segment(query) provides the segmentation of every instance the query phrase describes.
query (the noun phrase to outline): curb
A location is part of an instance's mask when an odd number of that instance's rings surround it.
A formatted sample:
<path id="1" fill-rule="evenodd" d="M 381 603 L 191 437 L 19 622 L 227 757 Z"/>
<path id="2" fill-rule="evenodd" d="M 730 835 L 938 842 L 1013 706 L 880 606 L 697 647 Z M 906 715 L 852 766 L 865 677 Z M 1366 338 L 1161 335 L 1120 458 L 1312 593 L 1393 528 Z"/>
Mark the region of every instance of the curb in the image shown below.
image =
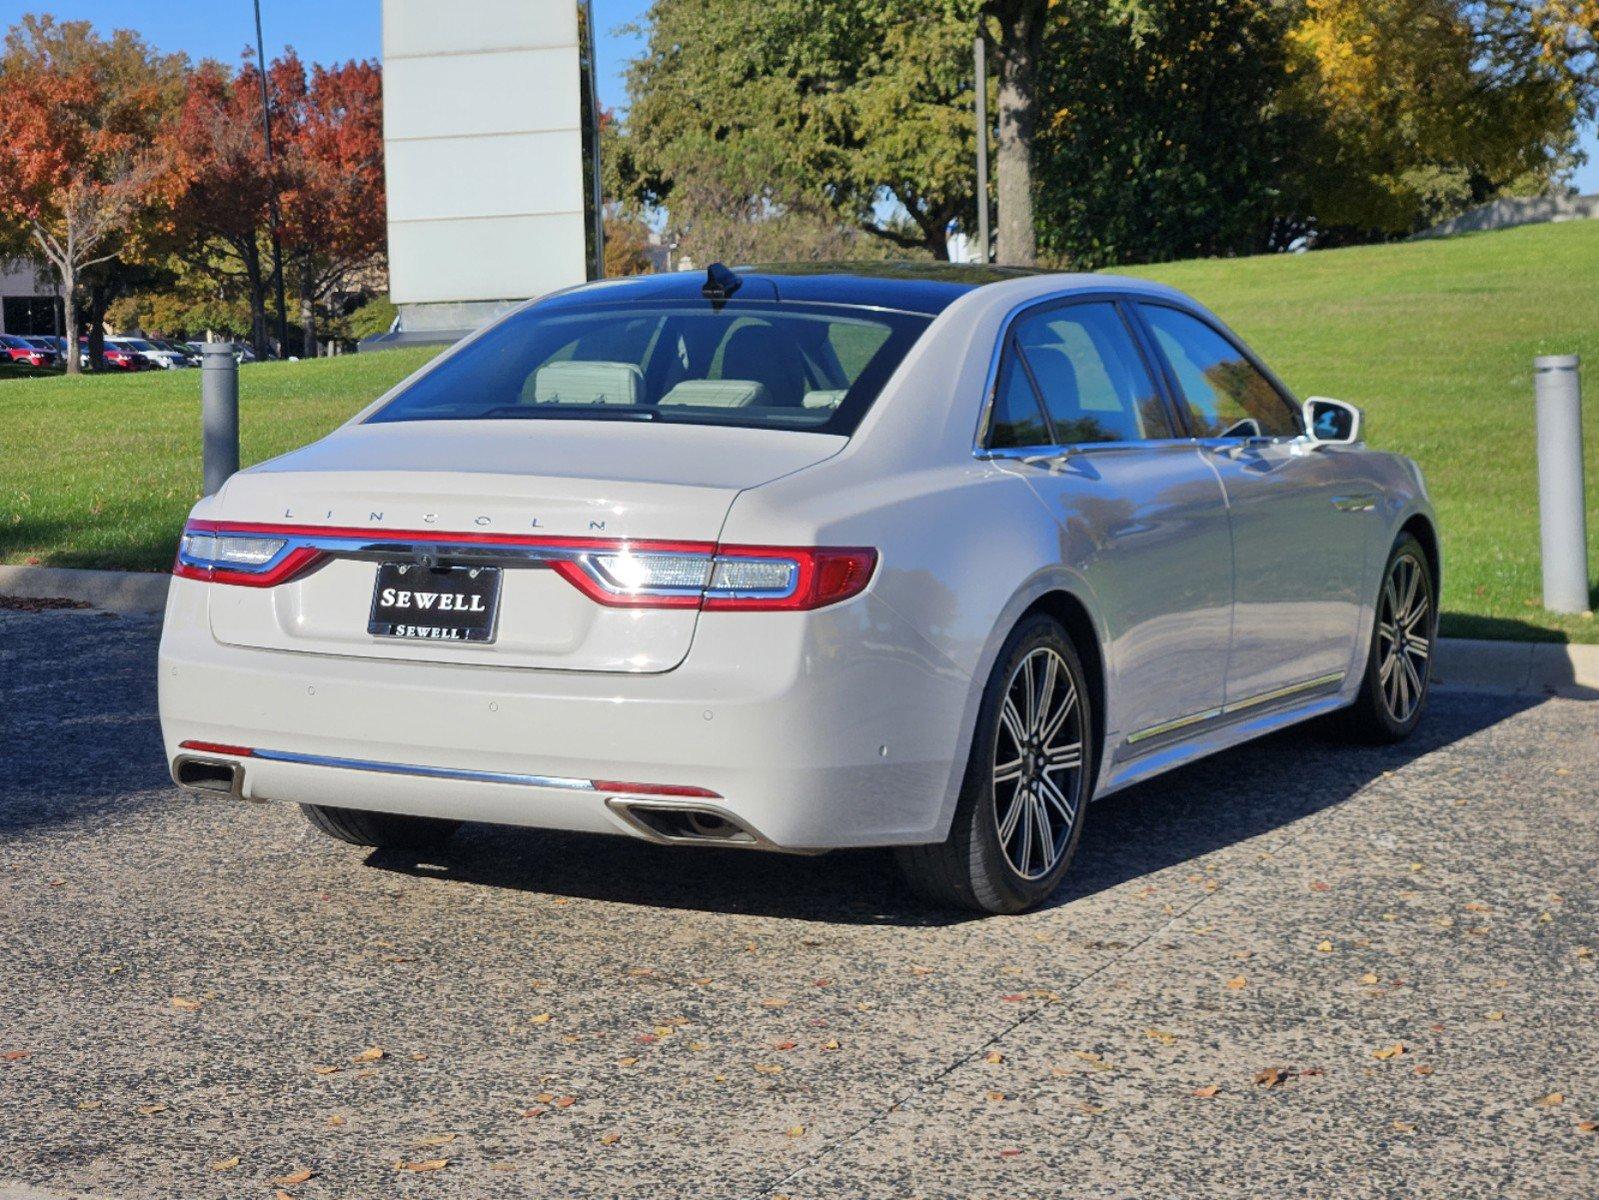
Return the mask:
<path id="1" fill-rule="evenodd" d="M 1470 689 L 1594 699 L 1599 698 L 1599 644 L 1526 643 L 1471 639 L 1440 639 L 1434 666 L 1436 683 Z"/>
<path id="2" fill-rule="evenodd" d="M 0 595 L 34 599 L 62 598 L 87 603 L 97 608 L 125 614 L 163 612 L 170 579 L 170 574 L 25 566 L 0 566 Z"/>
<path id="3" fill-rule="evenodd" d="M 1454 688 L 1599 699 L 1599 644 L 1538 643 L 1446 638 L 1439 641 L 1434 666 L 1434 682 Z M 170 580 L 169 574 L 22 566 L 0 566 L 0 594 L 29 598 L 67 598 L 117 613 L 162 613 Z"/>

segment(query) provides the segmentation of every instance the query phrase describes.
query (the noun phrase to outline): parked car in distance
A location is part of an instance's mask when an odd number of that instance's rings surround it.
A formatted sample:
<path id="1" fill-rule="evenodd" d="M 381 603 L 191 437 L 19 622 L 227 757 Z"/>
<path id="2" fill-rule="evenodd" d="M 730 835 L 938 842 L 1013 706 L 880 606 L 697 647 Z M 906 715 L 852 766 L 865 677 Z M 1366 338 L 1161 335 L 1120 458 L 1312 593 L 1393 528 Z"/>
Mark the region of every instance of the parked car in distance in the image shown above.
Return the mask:
<path id="1" fill-rule="evenodd" d="M 240 472 L 193 508 L 176 560 L 159 656 L 160 718 L 175 782 L 244 799 L 298 802 L 315 827 L 342 841 L 416 854 L 471 821 L 628 835 L 661 843 L 800 851 L 891 845 L 913 889 L 937 905 L 1013 913 L 1044 902 L 1068 871 L 1091 802 L 1221 750 L 1321 715 L 1355 739 L 1393 743 L 1414 731 L 1427 704 L 1440 582 L 1438 527 L 1416 463 L 1364 445 L 1360 410 L 1334 399 L 1298 399 L 1221 320 L 1183 293 L 1146 280 L 926 264 L 810 265 L 605 280 L 525 305 L 444 353 L 319 442 Z M 1261 749 L 1293 774 L 1292 745 Z"/>
<path id="2" fill-rule="evenodd" d="M 34 339 L 18 335 L 0 334 L 0 353 L 3 353 L 5 360 L 18 365 L 32 367 L 38 369 L 47 369 L 58 365 L 59 359 L 55 352 L 46 345 L 36 344 Z"/>
<path id="3" fill-rule="evenodd" d="M 174 369 L 191 365 L 187 354 L 159 346 L 152 340 L 140 337 L 119 337 L 106 338 L 106 346 L 133 353 L 155 367 L 163 369 Z"/>
<path id="4" fill-rule="evenodd" d="M 154 363 L 131 348 L 116 345 L 114 339 L 106 338 L 102 348 L 103 361 L 107 369 L 125 371 L 139 371 L 158 369 Z M 91 365 L 88 338 L 79 341 L 80 364 L 86 369 Z"/>
<path id="5" fill-rule="evenodd" d="M 235 361 L 241 364 L 256 361 L 256 357 L 252 348 L 241 342 L 230 343 Z M 202 353 L 202 348 L 205 343 L 198 341 L 190 341 L 183 344 L 190 351 L 198 362 Z"/>
<path id="6" fill-rule="evenodd" d="M 190 349 L 186 344 L 163 338 L 146 338 L 156 349 L 171 355 L 175 359 L 174 366 L 182 368 L 198 367 L 200 361 L 198 353 Z"/>

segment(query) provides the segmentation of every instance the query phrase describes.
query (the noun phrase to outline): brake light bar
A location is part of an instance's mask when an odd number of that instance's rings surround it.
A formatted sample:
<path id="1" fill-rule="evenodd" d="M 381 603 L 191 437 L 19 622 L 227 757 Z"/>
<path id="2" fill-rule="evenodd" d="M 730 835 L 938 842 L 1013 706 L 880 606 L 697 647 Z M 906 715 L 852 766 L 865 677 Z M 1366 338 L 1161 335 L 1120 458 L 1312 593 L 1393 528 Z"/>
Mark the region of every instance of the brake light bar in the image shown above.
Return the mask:
<path id="1" fill-rule="evenodd" d="M 397 551 L 425 545 L 442 557 L 488 558 L 548 567 L 595 602 L 614 607 L 763 611 L 805 611 L 837 603 L 863 592 L 876 568 L 877 552 L 870 547 L 787 547 L 663 541 L 300 526 L 194 520 L 186 526 L 172 573 L 178 577 L 225 585 L 266 588 L 285 583 L 337 557 L 373 557 L 393 545 Z"/>

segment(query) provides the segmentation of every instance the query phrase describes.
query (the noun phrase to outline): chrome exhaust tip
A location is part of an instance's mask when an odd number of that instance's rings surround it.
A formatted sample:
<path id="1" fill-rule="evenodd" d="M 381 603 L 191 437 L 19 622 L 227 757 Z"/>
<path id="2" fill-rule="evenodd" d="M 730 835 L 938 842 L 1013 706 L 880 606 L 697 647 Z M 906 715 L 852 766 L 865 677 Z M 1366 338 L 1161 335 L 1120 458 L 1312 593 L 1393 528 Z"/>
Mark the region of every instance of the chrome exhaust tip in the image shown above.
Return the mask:
<path id="1" fill-rule="evenodd" d="M 174 781 L 179 787 L 189 791 L 228 795 L 237 798 L 243 798 L 244 768 L 242 763 L 224 760 L 179 756 L 172 764 L 171 774 Z"/>
<path id="2" fill-rule="evenodd" d="M 695 844 L 775 848 L 769 841 L 735 815 L 723 809 L 704 805 L 690 805 L 677 802 L 611 797 L 606 802 L 608 807 L 648 840 L 669 844 Z"/>

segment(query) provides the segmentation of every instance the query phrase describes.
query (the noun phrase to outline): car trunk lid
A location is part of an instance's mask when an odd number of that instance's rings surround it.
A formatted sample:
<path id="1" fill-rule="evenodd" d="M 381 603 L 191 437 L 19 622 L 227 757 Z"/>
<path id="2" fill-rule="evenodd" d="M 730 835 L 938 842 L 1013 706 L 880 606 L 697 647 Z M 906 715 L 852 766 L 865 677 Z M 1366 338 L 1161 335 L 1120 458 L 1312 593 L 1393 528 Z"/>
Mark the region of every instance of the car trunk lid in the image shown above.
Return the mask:
<path id="1" fill-rule="evenodd" d="M 842 449 L 844 437 L 731 427 L 648 425 L 562 420 L 392 423 L 350 426 L 311 446 L 232 477 L 210 517 L 224 525 L 250 525 L 321 546 L 328 554 L 307 571 L 273 587 L 214 586 L 209 593 L 213 636 L 225 644 L 274 650 L 392 660 L 589 671 L 658 672 L 674 668 L 689 652 L 698 608 L 612 607 L 590 598 L 538 556 L 615 543 L 714 544 L 738 492 L 812 465 Z M 421 566 L 500 563 L 498 610 L 490 642 L 384 638 L 369 632 L 380 564 L 385 560 Z"/>

